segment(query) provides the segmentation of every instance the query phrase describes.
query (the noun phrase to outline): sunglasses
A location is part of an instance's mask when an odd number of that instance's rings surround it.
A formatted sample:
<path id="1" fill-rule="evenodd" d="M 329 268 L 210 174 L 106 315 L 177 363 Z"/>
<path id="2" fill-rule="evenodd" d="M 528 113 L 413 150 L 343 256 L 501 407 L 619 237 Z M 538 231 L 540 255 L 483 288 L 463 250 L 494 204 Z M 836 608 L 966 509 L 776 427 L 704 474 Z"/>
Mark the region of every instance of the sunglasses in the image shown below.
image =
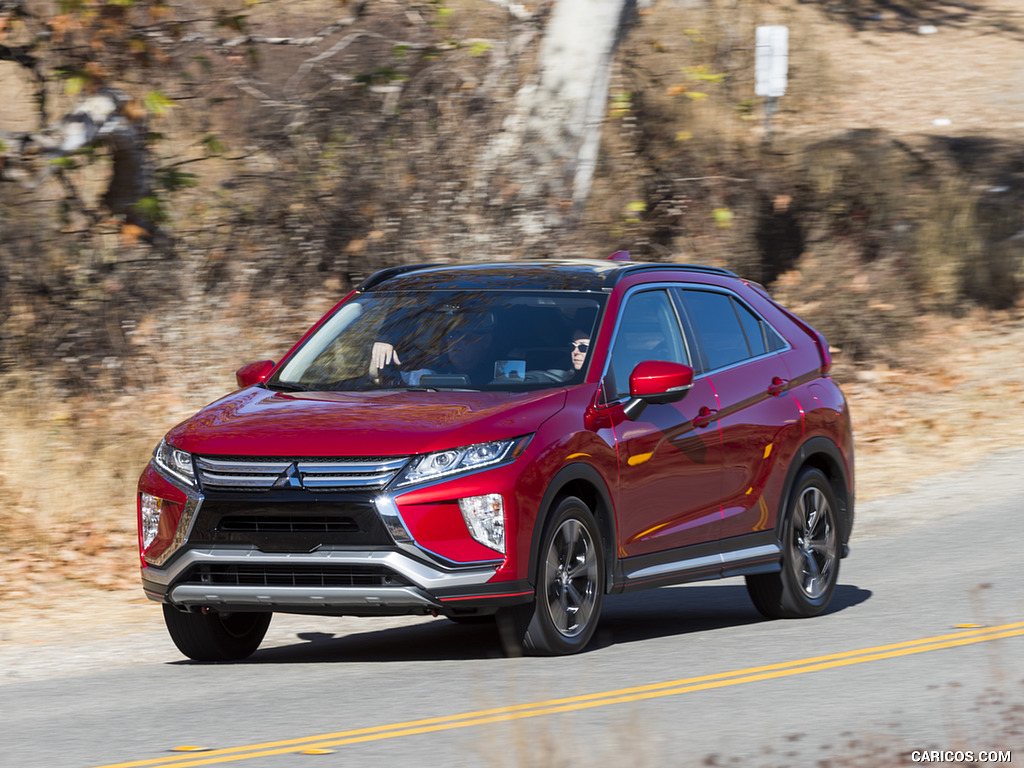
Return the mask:
<path id="1" fill-rule="evenodd" d="M 589 352 L 590 342 L 588 341 L 571 341 L 571 346 L 575 349 L 585 354 Z"/>

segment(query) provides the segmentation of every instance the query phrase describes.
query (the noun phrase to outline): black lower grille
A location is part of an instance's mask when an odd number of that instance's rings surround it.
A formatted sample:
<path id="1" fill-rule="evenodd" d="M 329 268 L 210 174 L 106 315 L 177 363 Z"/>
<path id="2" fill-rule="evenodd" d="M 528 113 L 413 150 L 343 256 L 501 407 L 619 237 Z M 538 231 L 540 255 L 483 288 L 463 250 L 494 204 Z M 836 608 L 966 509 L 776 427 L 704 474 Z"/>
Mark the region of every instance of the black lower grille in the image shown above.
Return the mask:
<path id="1" fill-rule="evenodd" d="M 390 569 L 377 566 L 337 565 L 240 564 L 236 565 L 197 565 L 187 576 L 183 583 L 201 585 L 236 586 L 295 587 L 385 587 L 408 586 L 409 582 L 403 577 Z"/>
<path id="2" fill-rule="evenodd" d="M 352 518 L 344 517 L 308 516 L 236 516 L 222 517 L 217 527 L 219 531 L 227 532 L 266 533 L 359 533 L 360 527 Z"/>
<path id="3" fill-rule="evenodd" d="M 258 502 L 238 495 L 208 494 L 201 505 L 189 536 L 189 542 L 195 546 L 231 544 L 252 546 L 264 552 L 308 553 L 323 547 L 370 548 L 393 545 L 393 541 L 384 526 L 373 502 L 366 498 L 350 497 L 346 499 L 328 494 L 312 495 L 305 491 L 266 491 Z"/>

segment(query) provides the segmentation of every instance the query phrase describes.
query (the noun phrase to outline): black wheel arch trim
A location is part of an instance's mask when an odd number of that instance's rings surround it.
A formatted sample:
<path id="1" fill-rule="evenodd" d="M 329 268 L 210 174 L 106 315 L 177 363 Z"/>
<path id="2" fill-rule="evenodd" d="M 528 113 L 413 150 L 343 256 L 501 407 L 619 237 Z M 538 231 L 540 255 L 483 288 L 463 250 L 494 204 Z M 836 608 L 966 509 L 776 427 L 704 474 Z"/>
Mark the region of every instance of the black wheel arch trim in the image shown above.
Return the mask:
<path id="1" fill-rule="evenodd" d="M 536 585 L 538 560 L 543 532 L 556 499 L 568 495 L 580 495 L 574 492 L 573 484 L 581 483 L 593 491 L 588 498 L 581 498 L 591 509 L 599 528 L 602 539 L 605 564 L 605 577 L 604 592 L 609 592 L 612 586 L 618 542 L 615 518 L 615 509 L 610 492 L 601 475 L 594 467 L 584 463 L 573 463 L 562 468 L 550 481 L 540 504 L 532 534 L 528 568 L 528 580 L 531 585 Z"/>
<path id="2" fill-rule="evenodd" d="M 781 544 L 781 528 L 792 491 L 800 472 L 807 466 L 815 467 L 821 470 L 829 479 L 839 507 L 838 514 L 840 525 L 840 540 L 843 558 L 848 554 L 848 544 L 854 520 L 854 492 L 849 483 L 849 478 L 841 450 L 831 439 L 821 436 L 815 436 L 804 442 L 796 452 L 790 466 L 786 477 L 775 527 L 777 538 Z"/>

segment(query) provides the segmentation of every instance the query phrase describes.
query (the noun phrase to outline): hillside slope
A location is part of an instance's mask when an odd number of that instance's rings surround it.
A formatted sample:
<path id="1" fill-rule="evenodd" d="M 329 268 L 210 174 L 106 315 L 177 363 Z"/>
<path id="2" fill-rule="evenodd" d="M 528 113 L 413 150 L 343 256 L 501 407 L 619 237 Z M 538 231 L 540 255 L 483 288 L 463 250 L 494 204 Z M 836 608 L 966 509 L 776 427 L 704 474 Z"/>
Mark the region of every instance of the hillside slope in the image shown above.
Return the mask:
<path id="1" fill-rule="evenodd" d="M 518 179 L 504 178 L 484 204 L 461 195 L 473 173 L 464 161 L 500 124 L 501 111 L 529 66 L 543 16 L 520 22 L 485 0 L 454 0 L 441 6 L 391 2 L 366 3 L 358 20 L 312 47 L 258 45 L 259 66 L 247 71 L 228 49 L 218 49 L 204 81 L 159 82 L 180 104 L 158 120 L 157 162 L 164 170 L 185 162 L 198 183 L 167 193 L 167 250 L 126 238 L 119 222 L 84 217 L 54 178 L 35 190 L 0 187 L 0 606 L 37 604 L 68 581 L 106 589 L 135 586 L 134 483 L 154 444 L 171 425 L 234 386 L 232 371 L 251 359 L 276 358 L 361 275 L 402 261 L 562 255 L 600 256 L 623 247 L 639 258 L 711 262 L 766 282 L 777 297 L 825 330 L 836 351 L 836 372 L 851 400 L 857 433 L 859 496 L 873 499 L 1001 448 L 1019 446 L 1024 435 L 1020 299 L 1024 258 L 1024 10 L 1016 0 L 734 3 L 661 0 L 641 11 L 618 47 L 593 194 L 575 226 L 552 232 L 543 248 L 524 251 L 506 224 L 517 206 Z M 791 27 L 790 87 L 766 142 L 760 102 L 752 96 L 753 27 L 780 22 Z M 334 2 L 304 0 L 253 7 L 252 33 L 303 36 L 336 18 Z M 31 88 L 0 61 L 5 129 L 32 125 Z M 95 205 L 110 167 L 100 158 L 69 174 L 81 203 Z M 315 58 L 309 81 L 287 93 L 294 74 Z"/>

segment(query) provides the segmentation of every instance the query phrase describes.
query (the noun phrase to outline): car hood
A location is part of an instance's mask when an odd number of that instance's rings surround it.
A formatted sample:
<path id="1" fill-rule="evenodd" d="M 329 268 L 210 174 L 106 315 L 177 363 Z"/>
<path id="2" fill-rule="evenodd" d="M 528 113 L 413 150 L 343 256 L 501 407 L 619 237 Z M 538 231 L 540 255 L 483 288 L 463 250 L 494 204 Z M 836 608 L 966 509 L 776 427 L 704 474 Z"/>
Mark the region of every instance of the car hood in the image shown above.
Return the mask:
<path id="1" fill-rule="evenodd" d="M 174 446 L 193 453 L 224 456 L 400 456 L 433 451 L 529 434 L 565 406 L 566 393 L 563 389 L 524 393 L 378 391 L 374 392 L 319 392 L 283 393 L 255 387 L 239 391 L 210 405 L 168 432 L 167 438 Z"/>

